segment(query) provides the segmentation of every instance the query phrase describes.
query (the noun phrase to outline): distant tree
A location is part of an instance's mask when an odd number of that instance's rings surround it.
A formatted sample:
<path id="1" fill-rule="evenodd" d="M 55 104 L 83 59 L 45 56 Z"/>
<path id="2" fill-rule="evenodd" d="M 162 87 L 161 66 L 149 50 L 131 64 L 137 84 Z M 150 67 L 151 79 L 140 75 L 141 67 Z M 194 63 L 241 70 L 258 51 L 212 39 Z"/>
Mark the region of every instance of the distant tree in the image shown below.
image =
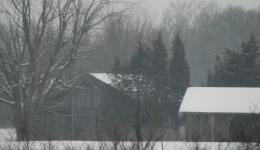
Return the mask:
<path id="1" fill-rule="evenodd" d="M 260 85 L 259 76 L 259 64 L 258 43 L 253 33 L 250 38 L 247 42 L 242 42 L 241 45 L 241 49 L 239 52 L 227 49 L 226 50 L 223 54 L 223 58 L 217 57 L 217 61 L 213 72 L 209 73 L 208 82 L 207 80 L 208 86 L 220 86 L 224 87 L 228 86 L 241 87 L 239 86 L 255 87 Z"/>
<path id="2" fill-rule="evenodd" d="M 136 105 L 135 120 L 136 120 L 133 125 L 135 133 L 136 133 L 138 143 L 137 148 L 139 150 L 146 146 L 142 145 L 142 141 L 144 140 L 148 140 L 148 144 L 150 140 L 154 140 L 153 137 L 145 137 L 145 129 L 147 126 L 148 122 L 154 119 L 149 111 L 148 107 L 151 106 L 151 99 L 154 99 L 150 96 L 153 92 L 153 86 L 151 78 L 149 76 L 150 69 L 149 65 L 150 59 L 149 54 L 147 50 L 143 44 L 139 41 L 137 50 L 135 54 L 132 58 L 129 64 L 129 70 L 131 73 L 131 80 L 134 81 L 134 89 L 133 89 L 136 101 Z M 154 133 L 150 134 L 153 135 Z"/>
<path id="3" fill-rule="evenodd" d="M 130 62 L 126 65 L 120 67 L 121 71 L 120 74 L 113 74 L 111 75 L 113 83 L 126 94 L 132 97 L 132 103 L 127 105 L 133 107 L 131 116 L 128 120 L 130 126 L 132 126 L 134 131 L 136 135 L 137 145 L 137 149 L 142 149 L 148 145 L 143 145 L 142 141 L 147 140 L 149 144 L 151 140 L 155 140 L 155 133 L 158 129 L 161 122 L 157 120 L 162 117 L 158 117 L 160 113 L 156 113 L 155 106 L 158 106 L 153 103 L 153 99 L 154 85 L 150 76 L 150 59 L 151 59 L 148 47 L 144 45 L 141 41 L 139 40 L 136 52 L 131 58 Z M 154 130 L 151 132 L 147 132 L 148 129 Z M 112 115 L 117 114 L 116 112 L 113 112 Z M 124 106 L 124 104 L 121 105 Z"/>
<path id="4" fill-rule="evenodd" d="M 212 78 L 208 78 L 208 83 L 210 83 L 209 87 L 210 86 L 218 86 L 222 87 L 229 86 L 241 86 L 241 83 L 239 83 L 241 78 L 242 61 L 241 54 L 240 54 L 237 52 L 227 49 L 226 50 L 223 54 L 223 58 L 217 57 L 217 62 L 214 68 L 214 72 L 212 72 L 211 77 Z"/>
<path id="5" fill-rule="evenodd" d="M 133 95 L 132 91 L 135 91 L 138 84 L 141 84 L 140 89 L 141 95 L 145 95 L 147 92 L 152 90 L 152 88 L 148 88 L 145 86 L 152 86 L 151 83 L 151 78 L 149 78 L 150 68 L 150 60 L 149 51 L 147 47 L 140 41 L 139 40 L 136 52 L 131 58 L 130 62 L 128 64 L 124 65 L 120 65 L 119 69 L 117 66 L 117 72 L 112 76 L 114 82 L 119 88 L 124 90 L 124 91 L 130 95 Z M 140 79 L 141 83 L 138 83 Z"/>
<path id="6" fill-rule="evenodd" d="M 207 79 L 207 83 L 206 84 L 207 86 L 211 86 L 212 85 L 212 81 L 213 79 L 212 78 L 213 74 L 212 76 L 212 71 L 213 70 L 209 69 Z M 204 83 L 203 85 L 205 85 Z"/>
<path id="7" fill-rule="evenodd" d="M 121 61 L 119 57 L 117 55 L 114 60 L 114 64 L 112 70 L 113 73 L 117 73 L 121 72 Z"/>
<path id="8" fill-rule="evenodd" d="M 259 59 L 259 54 L 258 49 L 259 51 L 258 42 L 254 34 L 253 33 L 250 37 L 250 38 L 245 44 L 244 41 L 241 45 L 242 51 L 242 61 L 243 63 L 241 77 L 242 75 L 243 79 L 241 79 L 241 85 L 244 86 L 254 86 L 252 87 L 258 86 L 260 85 L 259 78 L 259 73 L 258 68 L 259 70 L 259 63 L 258 65 Z"/>
<path id="9" fill-rule="evenodd" d="M 181 39 L 179 33 L 177 33 L 173 42 L 172 50 L 173 56 L 170 62 L 169 71 L 169 82 L 172 95 L 176 101 L 176 99 L 179 100 L 184 95 L 187 88 L 188 87 L 190 86 L 190 69 L 185 57 L 186 56 L 185 52 L 185 48 L 184 44 Z"/>
<path id="10" fill-rule="evenodd" d="M 148 47 L 147 47 L 139 40 L 136 52 L 135 53 L 131 58 L 130 62 L 129 63 L 126 67 L 128 67 L 129 72 L 133 73 L 134 74 L 143 74 L 147 75 L 149 73 L 150 55 L 149 57 Z"/>
<path id="11" fill-rule="evenodd" d="M 154 82 L 155 89 L 154 94 L 155 94 L 155 98 L 159 100 L 157 101 L 161 101 L 165 91 L 165 88 L 167 84 L 167 63 L 168 65 L 167 58 L 167 51 L 164 44 L 162 40 L 162 35 L 160 31 L 158 38 L 154 41 L 153 42 L 153 47 L 151 55 L 151 62 L 150 75 Z"/>

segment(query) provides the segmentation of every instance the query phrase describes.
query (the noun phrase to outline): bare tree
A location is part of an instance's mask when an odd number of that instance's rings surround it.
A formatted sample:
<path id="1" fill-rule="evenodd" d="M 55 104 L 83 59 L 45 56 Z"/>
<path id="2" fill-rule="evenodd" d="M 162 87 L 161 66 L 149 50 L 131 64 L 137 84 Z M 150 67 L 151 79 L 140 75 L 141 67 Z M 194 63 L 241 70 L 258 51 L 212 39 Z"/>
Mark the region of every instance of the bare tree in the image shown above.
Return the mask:
<path id="1" fill-rule="evenodd" d="M 147 12 L 138 10 L 137 8 L 135 12 L 125 13 L 114 16 L 110 19 L 105 21 L 105 24 L 103 32 L 101 32 L 94 44 L 97 50 L 97 56 L 95 57 L 101 58 L 102 62 L 98 62 L 102 70 L 108 69 L 110 72 L 114 64 L 115 57 L 120 58 L 122 64 L 127 64 L 131 57 L 135 52 L 139 40 L 142 39 L 142 43 L 149 43 L 152 39 L 153 34 L 155 30 L 154 21 L 149 17 Z"/>
<path id="2" fill-rule="evenodd" d="M 162 25 L 161 23 L 163 33 L 165 37 L 166 48 L 170 49 L 172 41 L 172 40 L 177 33 L 178 33 L 184 38 L 184 42 L 190 39 L 190 30 L 197 27 L 198 22 L 198 18 L 200 14 L 204 11 L 210 14 L 216 9 L 216 4 L 213 2 L 208 2 L 203 0 L 199 0 L 189 1 L 186 0 L 182 1 L 177 1 L 171 2 L 168 8 L 165 12 L 162 19 Z"/>
<path id="3" fill-rule="evenodd" d="M 79 76 L 68 76 L 69 70 L 75 62 L 78 57 L 82 56 L 82 52 L 88 51 L 81 47 L 82 40 L 86 37 L 90 36 L 91 32 L 97 28 L 104 20 L 111 16 L 119 13 L 125 10 L 119 10 L 109 14 L 107 11 L 120 2 L 113 0 L 91 0 L 87 1 L 79 0 L 41 0 L 39 9 L 33 11 L 34 5 L 32 0 L 10 0 L 10 7 L 3 7 L 2 10 L 4 12 L 7 22 L 1 25 L 0 36 L 0 89 L 1 95 L 0 102 L 10 105 L 13 111 L 13 116 L 10 118 L 16 130 L 18 140 L 24 140 L 29 138 L 30 129 L 29 125 L 37 120 L 37 114 L 42 110 L 52 112 L 54 108 L 58 107 L 62 102 L 53 101 L 55 98 L 71 89 L 75 84 Z"/>
<path id="4" fill-rule="evenodd" d="M 196 0 L 192 2 L 184 1 L 178 1 L 172 2 L 171 1 L 170 6 L 165 12 L 163 18 L 163 26 L 169 30 L 171 30 L 171 34 L 173 32 L 177 33 L 176 32 L 182 33 L 185 29 L 188 26 L 193 25 L 196 19 L 196 17 L 199 13 L 199 12 L 203 7 L 204 3 L 205 5 L 204 1 L 200 0 Z"/>

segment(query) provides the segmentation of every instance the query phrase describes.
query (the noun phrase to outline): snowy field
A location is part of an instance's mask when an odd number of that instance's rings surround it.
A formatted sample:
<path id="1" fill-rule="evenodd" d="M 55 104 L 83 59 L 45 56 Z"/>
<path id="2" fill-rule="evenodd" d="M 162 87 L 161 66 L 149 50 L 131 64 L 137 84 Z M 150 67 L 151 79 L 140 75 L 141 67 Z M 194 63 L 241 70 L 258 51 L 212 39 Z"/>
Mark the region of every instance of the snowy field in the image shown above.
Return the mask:
<path id="1" fill-rule="evenodd" d="M 120 143 L 116 149 L 112 142 L 96 142 L 74 141 L 55 141 L 47 142 L 49 141 L 42 142 L 37 141 L 35 142 L 28 142 L 30 143 L 22 142 L 0 142 L 0 150 L 4 150 L 6 149 L 13 150 L 22 149 L 28 147 L 32 150 L 115 150 L 133 150 L 133 142 L 126 142 Z M 233 143 L 200 143 L 180 142 L 156 142 L 153 146 L 146 150 L 246 150 L 251 149 L 249 150 L 259 149 L 259 147 L 252 146 L 252 144 L 249 146 L 245 144 Z"/>
<path id="2" fill-rule="evenodd" d="M 14 132 L 14 130 L 10 129 L 0 129 L 0 150 L 23 150 L 27 149 L 34 150 L 134 150 L 133 147 L 137 143 L 133 142 L 122 142 L 118 143 L 108 142 L 101 142 L 79 141 L 41 141 L 19 142 L 15 142 Z M 251 149 L 249 150 L 259 149 L 260 147 L 256 147 L 256 144 L 231 143 L 216 143 L 210 142 L 212 143 L 201 142 L 197 143 L 193 142 L 156 142 L 151 144 L 149 150 L 246 150 Z M 146 143 L 143 143 L 144 147 Z"/>
<path id="3" fill-rule="evenodd" d="M 16 139 L 15 134 L 15 130 L 11 128 L 1 129 L 0 127 L 0 142 L 5 141 L 14 141 Z"/>

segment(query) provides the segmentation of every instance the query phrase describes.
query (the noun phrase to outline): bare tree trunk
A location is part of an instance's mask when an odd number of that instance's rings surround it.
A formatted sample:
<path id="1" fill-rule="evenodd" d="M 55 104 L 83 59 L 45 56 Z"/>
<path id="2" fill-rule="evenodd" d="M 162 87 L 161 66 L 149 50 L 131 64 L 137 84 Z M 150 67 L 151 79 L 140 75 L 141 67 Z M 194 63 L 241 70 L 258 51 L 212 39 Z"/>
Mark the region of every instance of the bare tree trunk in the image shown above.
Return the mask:
<path id="1" fill-rule="evenodd" d="M 18 105 L 20 104 L 17 104 L 13 106 L 16 107 L 12 109 L 14 110 L 13 113 L 13 119 L 14 117 L 13 121 L 15 128 L 17 136 L 17 140 L 20 141 L 24 141 L 28 140 L 30 135 L 28 123 L 27 112 L 21 108 L 22 107 Z"/>
<path id="2" fill-rule="evenodd" d="M 141 115 L 140 109 L 141 101 L 140 86 L 141 86 L 140 82 L 140 78 L 138 74 L 137 81 L 137 91 L 136 98 L 137 102 L 136 115 L 136 127 L 135 131 L 136 129 L 137 143 L 137 150 L 141 150 L 142 146 L 141 144 L 142 140 L 142 134 L 141 123 L 140 119 L 141 119 L 140 115 Z"/>

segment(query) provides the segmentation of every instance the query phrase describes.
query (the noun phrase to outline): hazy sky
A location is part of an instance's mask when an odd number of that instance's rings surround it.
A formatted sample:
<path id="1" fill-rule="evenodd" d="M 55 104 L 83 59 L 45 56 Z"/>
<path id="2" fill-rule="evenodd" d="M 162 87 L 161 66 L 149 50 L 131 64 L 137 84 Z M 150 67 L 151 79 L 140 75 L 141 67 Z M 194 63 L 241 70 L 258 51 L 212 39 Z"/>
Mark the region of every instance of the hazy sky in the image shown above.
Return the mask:
<path id="1" fill-rule="evenodd" d="M 259 7 L 260 5 L 260 0 L 210 0 L 218 3 L 222 6 L 227 6 L 232 5 L 239 6 L 243 6 L 248 9 L 248 8 L 252 8 Z M 147 5 L 151 7 L 153 10 L 154 11 L 159 12 L 159 13 L 166 9 L 171 1 L 177 1 L 175 0 L 140 0 L 142 1 Z M 191 0 L 186 0 L 189 1 L 193 1 Z"/>

